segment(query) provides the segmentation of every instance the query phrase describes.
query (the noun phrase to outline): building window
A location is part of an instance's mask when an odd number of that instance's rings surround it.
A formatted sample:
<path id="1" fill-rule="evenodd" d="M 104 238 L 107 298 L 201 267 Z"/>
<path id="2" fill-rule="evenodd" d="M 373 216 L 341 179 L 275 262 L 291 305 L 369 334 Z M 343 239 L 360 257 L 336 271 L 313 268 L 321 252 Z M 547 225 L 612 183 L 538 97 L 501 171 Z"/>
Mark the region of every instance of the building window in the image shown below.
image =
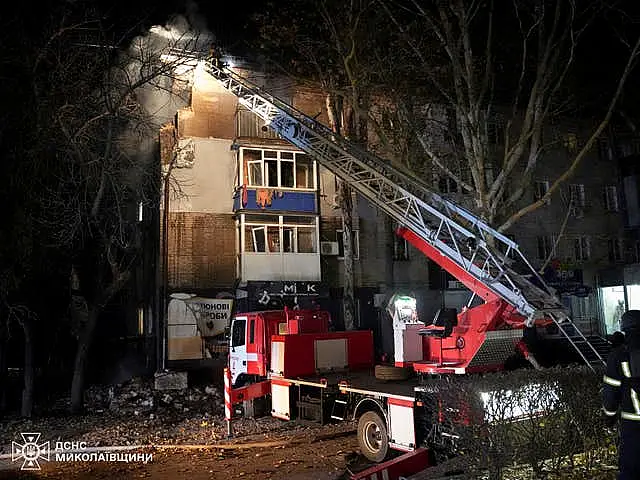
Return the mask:
<path id="1" fill-rule="evenodd" d="M 487 138 L 490 145 L 504 145 L 504 133 L 505 127 L 503 121 L 497 120 L 491 120 L 487 122 Z"/>
<path id="2" fill-rule="evenodd" d="M 545 260 L 554 254 L 555 242 L 555 236 L 538 236 L 537 239 L 537 257 L 541 260 Z"/>
<path id="3" fill-rule="evenodd" d="M 316 240 L 316 217 L 296 216 L 271 216 L 245 215 L 245 233 L 244 252 L 255 253 L 317 253 Z"/>
<path id="4" fill-rule="evenodd" d="M 598 143 L 599 159 L 607 161 L 613 159 L 613 153 L 609 142 L 607 138 L 598 139 Z"/>
<path id="5" fill-rule="evenodd" d="M 399 261 L 409 261 L 409 245 L 406 239 L 402 237 L 396 235 L 394 238 L 394 260 Z"/>
<path id="6" fill-rule="evenodd" d="M 242 164 L 244 169 L 244 183 L 253 187 L 264 187 L 290 189 L 299 189 L 310 190 L 315 189 L 315 183 L 313 162 L 306 154 L 297 152 L 241 148 L 241 155 Z"/>
<path id="7" fill-rule="evenodd" d="M 548 191 L 550 187 L 549 181 L 536 181 L 534 187 L 534 201 L 537 201 L 544 197 L 544 196 Z M 548 204 L 550 201 L 548 198 L 546 201 Z"/>
<path id="8" fill-rule="evenodd" d="M 353 255 L 353 259 L 358 261 L 359 257 L 359 231 L 354 229 L 352 231 L 352 237 L 353 249 L 352 247 Z M 339 260 L 344 258 L 344 241 L 343 230 L 336 230 L 336 240 L 338 243 L 339 251 L 338 256 Z"/>
<path id="9" fill-rule="evenodd" d="M 440 176 L 438 182 L 438 187 L 440 192 L 445 194 L 449 194 L 456 193 L 458 189 L 457 183 L 451 177 L 447 176 Z"/>
<path id="10" fill-rule="evenodd" d="M 586 203 L 585 192 L 585 188 L 584 184 L 570 184 L 570 198 L 571 202 L 574 207 L 584 207 Z"/>
<path id="11" fill-rule="evenodd" d="M 608 253 L 610 262 L 619 262 L 623 261 L 624 251 L 624 244 L 623 239 L 608 239 Z"/>
<path id="12" fill-rule="evenodd" d="M 618 193 L 616 186 L 606 186 L 604 193 L 605 205 L 605 209 L 610 212 L 616 212 L 619 210 Z"/>
<path id="13" fill-rule="evenodd" d="M 585 236 L 579 236 L 574 241 L 574 252 L 576 261 L 582 261 L 590 259 L 590 245 L 589 238 Z"/>

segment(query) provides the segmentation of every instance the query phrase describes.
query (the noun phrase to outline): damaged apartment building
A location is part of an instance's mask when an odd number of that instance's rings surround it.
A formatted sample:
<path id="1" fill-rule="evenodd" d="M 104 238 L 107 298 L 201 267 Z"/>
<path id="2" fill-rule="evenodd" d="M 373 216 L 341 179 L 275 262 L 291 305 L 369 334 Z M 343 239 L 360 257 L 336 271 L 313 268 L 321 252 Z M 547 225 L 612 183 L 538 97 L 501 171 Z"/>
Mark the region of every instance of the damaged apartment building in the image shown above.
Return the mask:
<path id="1" fill-rule="evenodd" d="M 174 123 L 164 126 L 160 133 L 162 169 L 168 188 L 161 206 L 166 219 L 161 237 L 165 239 L 166 291 L 175 298 L 232 299 L 236 312 L 298 306 L 319 306 L 330 311 L 338 326 L 341 321 L 343 273 L 342 215 L 338 205 L 338 180 L 312 158 L 272 132 L 201 68 L 197 67 L 192 80 L 190 105 L 178 111 Z M 637 262 L 640 251 L 629 230 L 627 200 L 622 187 L 637 188 L 634 180 L 623 183 L 619 164 L 603 143 L 600 150 L 593 149 L 560 195 L 554 196 L 550 203 L 520 221 L 510 233 L 537 268 L 546 263 L 545 278 L 562 293 L 575 318 L 587 333 L 604 335 L 616 328 L 614 315 L 601 279 L 623 289 L 622 301 L 627 303 L 628 292 L 623 281 L 625 265 Z M 443 305 L 461 307 L 470 297 L 464 287 L 399 238 L 392 235 L 388 219 L 363 199 L 353 196 L 353 236 L 356 324 L 361 328 L 379 328 L 379 313 L 385 293 L 402 291 L 415 295 L 425 320 Z M 321 92 L 264 74 L 260 69 L 244 65 L 236 70 L 253 82 L 313 118 L 327 124 L 326 101 Z M 169 317 L 169 360 L 206 358 L 213 350 L 200 347 L 198 336 L 205 327 L 194 322 L 186 331 L 183 324 L 174 328 Z M 546 162 L 547 170 L 541 170 L 525 201 L 530 201 L 545 193 L 563 165 L 562 161 Z M 579 129 L 556 130 L 563 140 L 555 154 L 564 159 L 581 139 Z M 456 185 L 433 174 L 433 188 L 465 205 L 464 194 L 456 190 Z M 193 336 L 191 347 L 177 345 L 176 338 Z M 572 200 L 572 211 L 566 214 L 569 196 Z"/>

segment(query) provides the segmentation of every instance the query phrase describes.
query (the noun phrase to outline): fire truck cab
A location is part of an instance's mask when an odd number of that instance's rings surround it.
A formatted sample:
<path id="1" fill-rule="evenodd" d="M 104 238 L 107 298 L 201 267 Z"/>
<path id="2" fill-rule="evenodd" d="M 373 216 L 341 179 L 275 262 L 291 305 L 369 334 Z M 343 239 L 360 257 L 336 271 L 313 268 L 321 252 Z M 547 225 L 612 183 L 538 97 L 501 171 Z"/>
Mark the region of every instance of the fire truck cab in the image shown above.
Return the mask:
<path id="1" fill-rule="evenodd" d="M 266 377 L 268 372 L 271 350 L 271 339 L 273 335 L 305 334 L 316 333 L 328 333 L 331 320 L 328 312 L 320 310 L 293 310 L 285 308 L 284 310 L 277 310 L 239 314 L 234 317 L 231 328 L 230 353 L 229 357 L 232 382 L 235 388 L 241 386 L 252 380 Z"/>

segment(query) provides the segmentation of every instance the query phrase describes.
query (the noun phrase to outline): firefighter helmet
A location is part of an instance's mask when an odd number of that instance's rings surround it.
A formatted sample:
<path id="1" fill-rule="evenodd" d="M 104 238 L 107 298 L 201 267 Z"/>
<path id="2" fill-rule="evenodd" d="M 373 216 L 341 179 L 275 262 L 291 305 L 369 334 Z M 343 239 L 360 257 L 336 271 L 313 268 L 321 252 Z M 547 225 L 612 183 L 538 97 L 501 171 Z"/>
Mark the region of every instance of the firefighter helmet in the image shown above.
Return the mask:
<path id="1" fill-rule="evenodd" d="M 622 315 L 620 325 L 621 323 L 621 330 L 626 333 L 632 331 L 636 332 L 640 332 L 640 310 L 629 310 Z"/>

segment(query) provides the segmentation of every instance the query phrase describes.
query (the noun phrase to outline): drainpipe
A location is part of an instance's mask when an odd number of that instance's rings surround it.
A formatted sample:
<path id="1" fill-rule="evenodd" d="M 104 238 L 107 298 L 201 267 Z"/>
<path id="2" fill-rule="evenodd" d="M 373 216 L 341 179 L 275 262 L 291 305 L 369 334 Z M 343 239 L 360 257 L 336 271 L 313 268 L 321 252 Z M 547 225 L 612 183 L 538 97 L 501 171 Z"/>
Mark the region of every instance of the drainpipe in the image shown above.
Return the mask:
<path id="1" fill-rule="evenodd" d="M 168 313 L 168 227 L 169 221 L 168 221 L 170 201 L 169 190 L 169 183 L 171 172 L 170 167 L 164 179 L 162 231 L 162 282 L 161 313 L 158 317 L 157 342 L 157 354 L 161 371 L 165 370 L 167 348 L 166 343 L 166 328 Z"/>

